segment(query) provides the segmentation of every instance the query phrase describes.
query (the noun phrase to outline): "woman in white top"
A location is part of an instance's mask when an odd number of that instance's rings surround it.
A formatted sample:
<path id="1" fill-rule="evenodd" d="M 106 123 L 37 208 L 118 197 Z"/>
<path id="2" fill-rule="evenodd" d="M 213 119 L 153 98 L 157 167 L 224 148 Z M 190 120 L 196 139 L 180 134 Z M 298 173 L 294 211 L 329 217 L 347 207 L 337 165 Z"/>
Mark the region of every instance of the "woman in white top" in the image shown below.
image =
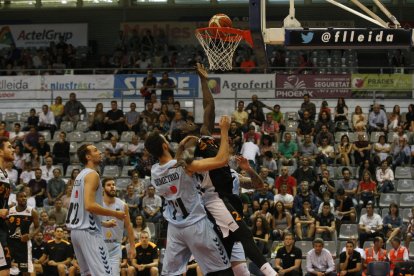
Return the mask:
<path id="1" fill-rule="evenodd" d="M 386 143 L 386 136 L 384 135 L 380 135 L 377 144 L 376 142 L 374 146 L 375 156 L 376 154 L 375 161 L 378 165 L 379 164 L 384 160 L 386 160 L 390 155 L 391 149 L 391 145 L 388 143 Z"/>
<path id="2" fill-rule="evenodd" d="M 378 183 L 377 190 L 382 193 L 387 193 L 393 190 L 394 190 L 394 186 L 392 182 L 394 179 L 394 174 L 392 170 L 388 165 L 388 164 L 387 160 L 381 161 L 381 165 L 379 169 L 377 169 L 376 174 L 377 181 Z"/>
<path id="3" fill-rule="evenodd" d="M 352 117 L 352 123 L 355 131 L 365 131 L 367 123 L 368 118 L 366 114 L 363 114 L 362 109 L 358 104 L 355 108 L 355 111 Z"/>
<path id="4" fill-rule="evenodd" d="M 389 117 L 388 120 L 389 123 L 388 128 L 389 130 L 396 131 L 396 128 L 400 125 L 401 119 L 400 111 L 400 107 L 399 105 L 395 105 L 392 112 Z"/>
<path id="5" fill-rule="evenodd" d="M 141 215 L 137 215 L 135 219 L 134 227 L 133 228 L 135 239 L 138 243 L 139 242 L 141 233 L 142 231 L 146 231 L 149 235 L 149 239 L 151 240 L 151 236 L 152 234 L 146 224 L 146 222 L 145 218 Z"/>

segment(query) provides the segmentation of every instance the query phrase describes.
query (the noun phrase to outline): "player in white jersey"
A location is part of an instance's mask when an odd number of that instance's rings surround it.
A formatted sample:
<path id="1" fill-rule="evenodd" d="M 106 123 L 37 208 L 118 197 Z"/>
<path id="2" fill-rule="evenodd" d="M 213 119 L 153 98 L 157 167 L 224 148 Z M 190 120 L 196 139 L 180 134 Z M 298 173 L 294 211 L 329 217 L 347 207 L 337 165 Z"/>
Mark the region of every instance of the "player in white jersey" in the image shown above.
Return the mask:
<path id="1" fill-rule="evenodd" d="M 163 214 L 165 218 L 169 223 L 167 237 L 167 245 L 163 263 L 162 275 L 180 275 L 186 271 L 187 263 L 193 253 L 204 275 L 233 275 L 228 257 L 219 238 L 212 228 L 212 224 L 208 219 L 198 189 L 199 184 L 193 174 L 198 171 L 206 171 L 223 166 L 228 162 L 228 144 L 223 142 L 216 157 L 193 161 L 188 164 L 178 164 L 172 155 L 168 143 L 164 137 L 158 133 L 152 133 L 145 142 L 145 148 L 160 161 L 151 168 L 151 183 L 156 189 L 159 195 L 164 197 L 166 201 Z M 230 119 L 225 116 L 220 119 L 221 134 L 223 139 L 227 139 Z"/>
<path id="2" fill-rule="evenodd" d="M 9 248 L 7 246 L 7 239 L 8 229 L 6 224 L 6 220 L 8 212 L 8 200 L 10 192 L 10 181 L 7 174 L 5 165 L 6 163 L 14 160 L 14 149 L 12 145 L 9 141 L 7 137 L 0 137 L 0 276 L 9 275 L 10 271 L 11 259 Z"/>
<path id="3" fill-rule="evenodd" d="M 129 214 L 128 205 L 120 199 L 116 197 L 116 189 L 115 180 L 112 178 L 104 178 L 102 181 L 102 186 L 104 190 L 103 207 L 117 211 L 124 211 L 126 214 L 124 221 L 110 217 L 104 217 L 102 223 L 104 240 L 108 249 L 110 262 L 112 265 L 112 269 L 113 275 L 120 275 L 120 266 L 122 255 L 122 249 L 121 245 L 124 232 L 124 228 L 126 230 L 129 243 L 128 259 L 134 259 L 136 255 L 134 234 Z"/>
<path id="4" fill-rule="evenodd" d="M 117 211 L 102 207 L 103 203 L 103 189 L 100 183 L 100 179 L 96 170 L 102 160 L 102 154 L 93 144 L 84 144 L 78 149 L 77 154 L 81 162 L 85 167 L 76 178 L 72 192 L 70 202 L 66 223 L 67 228 L 71 230 L 71 238 L 73 245 L 75 254 L 79 264 L 81 275 L 90 275 L 94 276 L 113 275 L 108 255 L 108 251 L 102 236 L 101 221 L 101 216 L 109 216 L 124 220 L 126 216 L 125 211 Z"/>

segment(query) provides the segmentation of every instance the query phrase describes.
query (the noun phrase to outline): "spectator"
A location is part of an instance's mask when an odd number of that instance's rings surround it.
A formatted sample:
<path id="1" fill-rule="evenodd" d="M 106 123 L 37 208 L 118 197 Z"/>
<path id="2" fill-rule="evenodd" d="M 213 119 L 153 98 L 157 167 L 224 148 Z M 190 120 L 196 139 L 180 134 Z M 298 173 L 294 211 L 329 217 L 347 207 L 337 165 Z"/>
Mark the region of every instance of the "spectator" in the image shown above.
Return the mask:
<path id="1" fill-rule="evenodd" d="M 375 166 L 371 160 L 365 160 L 360 166 L 358 170 L 358 180 L 360 180 L 361 181 L 365 172 L 369 172 L 371 176 L 372 180 L 376 181 L 376 170 Z"/>
<path id="2" fill-rule="evenodd" d="M 364 134 L 358 134 L 358 140 L 354 142 L 353 147 L 355 162 L 355 164 L 359 164 L 363 162 L 364 160 L 368 160 L 370 159 L 371 145 L 367 139 L 366 138 Z"/>
<path id="3" fill-rule="evenodd" d="M 406 114 L 406 119 L 405 130 L 407 130 L 411 132 L 414 130 L 414 104 L 409 104 L 408 107 L 408 112 Z"/>
<path id="4" fill-rule="evenodd" d="M 392 166 L 394 169 L 398 166 L 404 166 L 409 165 L 411 153 L 411 149 L 409 145 L 407 145 L 407 141 L 404 137 L 400 137 L 398 141 L 399 141 L 398 145 L 395 145 L 393 152 L 393 159 Z"/>
<path id="5" fill-rule="evenodd" d="M 395 105 L 393 108 L 393 110 L 388 119 L 388 124 L 389 122 L 388 129 L 391 131 L 396 131 L 397 127 L 400 126 L 401 120 L 400 107 L 399 105 Z"/>
<path id="6" fill-rule="evenodd" d="M 143 231 L 140 237 L 140 242 L 135 245 L 136 251 L 136 258 L 132 259 L 132 264 L 136 271 L 138 275 L 142 274 L 145 275 L 158 276 L 158 251 L 154 243 L 149 242 L 149 236 L 147 232 Z"/>
<path id="7" fill-rule="evenodd" d="M 319 198 L 323 198 L 323 195 L 327 192 L 331 193 L 332 195 L 335 191 L 335 183 L 331 178 L 330 180 L 330 175 L 329 170 L 325 169 L 322 169 L 321 173 L 321 177 L 316 182 L 312 189 L 314 194 L 318 196 Z"/>
<path id="8" fill-rule="evenodd" d="M 281 133 L 285 131 L 285 124 L 283 116 L 283 114 L 280 110 L 280 105 L 276 104 L 271 111 L 273 112 L 271 112 L 273 119 L 273 120 L 277 122 L 279 126 L 279 129 Z"/>
<path id="9" fill-rule="evenodd" d="M 63 228 L 57 227 L 54 233 L 54 239 L 47 243 L 44 254 L 39 261 L 41 263 L 45 263 L 44 268 L 44 275 L 66 275 L 67 266 L 68 267 L 72 260 L 73 254 L 73 249 L 71 244 L 67 241 L 63 239 L 64 233 Z"/>
<path id="10" fill-rule="evenodd" d="M 357 203 L 356 196 L 358 187 L 358 183 L 353 179 L 351 179 L 351 172 L 348 167 L 344 167 L 343 169 L 342 167 L 342 179 L 339 179 L 336 184 L 336 190 L 340 189 L 338 188 L 342 188 L 346 191 L 345 192 L 348 197 L 352 198 L 354 205 L 357 206 L 358 202 Z"/>
<path id="11" fill-rule="evenodd" d="M 162 78 L 158 81 L 157 88 L 160 89 L 161 89 L 161 102 L 167 102 L 168 97 L 173 97 L 174 95 L 174 89 L 176 88 L 176 84 L 175 84 L 173 79 L 169 78 L 169 76 L 167 72 L 165 72 L 162 74 Z"/>
<path id="12" fill-rule="evenodd" d="M 356 210 L 355 208 L 351 197 L 347 196 L 344 189 L 340 187 L 341 188 L 338 188 L 335 194 L 336 195 L 335 202 L 336 216 L 338 220 L 342 223 L 350 222 L 351 223 L 355 223 L 356 221 Z"/>
<path id="13" fill-rule="evenodd" d="M 273 190 L 274 182 L 275 182 L 274 178 L 270 176 L 269 171 L 268 169 L 262 166 L 261 166 L 259 171 L 259 175 L 263 182 L 268 184 L 268 190 L 271 191 Z M 272 199 L 273 201 L 273 198 Z"/>
<path id="14" fill-rule="evenodd" d="M 313 120 L 310 119 L 310 115 L 309 111 L 305 110 L 303 113 L 303 118 L 299 122 L 296 132 L 298 136 L 298 139 L 303 140 L 303 135 L 309 135 L 313 136 L 315 133 L 315 125 L 313 121 Z"/>
<path id="15" fill-rule="evenodd" d="M 304 199 L 302 204 L 303 207 L 301 211 L 296 213 L 295 216 L 295 232 L 297 237 L 301 240 L 303 239 L 305 235 L 307 239 L 312 238 L 315 232 L 315 213 L 312 211 L 310 202 L 306 199 Z"/>
<path id="16" fill-rule="evenodd" d="M 313 242 L 313 249 L 309 251 L 306 257 L 306 266 L 307 272 L 306 276 L 310 276 L 314 275 L 319 276 L 336 276 L 335 269 L 335 264 L 332 255 L 328 250 L 324 248 L 324 242 L 321 238 L 316 238 Z"/>
<path id="17" fill-rule="evenodd" d="M 272 240 L 282 240 L 292 229 L 292 217 L 289 211 L 286 210 L 283 201 L 275 201 L 275 206 L 273 214 L 274 219 L 273 220 L 272 230 L 271 235 Z M 291 198 L 287 200 L 289 201 L 290 199 L 290 206 L 292 206 L 293 198 L 291 195 L 287 195 Z M 286 185 L 284 185 L 286 184 L 282 185 L 282 191 L 286 192 Z M 280 198 L 280 193 L 279 196 Z"/>
<path id="18" fill-rule="evenodd" d="M 366 115 L 362 112 L 362 108 L 358 105 L 355 107 L 355 111 L 353 115 L 352 116 L 352 124 L 354 128 L 354 131 L 359 132 L 365 131 L 366 129 L 368 119 Z"/>
<path id="19" fill-rule="evenodd" d="M 325 163 L 329 165 L 331 165 L 334 163 L 335 157 L 335 151 L 333 146 L 328 143 L 328 138 L 324 137 L 323 139 L 322 137 L 322 142 L 318 149 L 319 155 L 318 153 L 317 162 L 318 164 Z"/>
<path id="20" fill-rule="evenodd" d="M 55 200 L 60 199 L 63 195 L 65 191 L 65 183 L 61 177 L 61 170 L 58 168 L 54 168 L 53 171 L 53 178 L 50 179 L 47 183 L 46 195 L 47 197 L 44 201 L 44 206 L 51 206 L 55 205 Z"/>
<path id="21" fill-rule="evenodd" d="M 7 174 L 8 178 L 9 181 L 12 188 L 14 188 L 19 184 L 18 179 L 18 172 L 17 170 L 13 168 L 13 163 L 14 162 L 8 161 L 6 162 L 5 163 L 5 170 Z"/>
<path id="22" fill-rule="evenodd" d="M 394 190 L 394 183 L 393 185 L 394 177 L 394 173 L 391 168 L 388 167 L 388 163 L 387 160 L 385 160 L 381 162 L 381 166 L 377 169 L 376 174 L 376 178 L 378 182 L 377 190 L 381 193 L 387 193 Z"/>
<path id="23" fill-rule="evenodd" d="M 263 112 L 256 106 L 258 105 L 252 105 L 251 110 L 248 116 L 248 123 L 250 126 L 253 125 L 259 127 L 261 127 L 265 119 Z"/>
<path id="24" fill-rule="evenodd" d="M 41 166 L 40 168 L 42 171 L 42 179 L 46 180 L 48 182 L 54 176 L 54 172 L 53 171 L 55 168 L 55 166 L 53 166 L 53 158 L 51 157 L 47 157 L 45 160 L 45 165 Z"/>
<path id="25" fill-rule="evenodd" d="M 251 215 L 251 221 L 254 222 L 255 218 L 260 217 L 265 218 L 269 226 L 273 225 L 273 217 L 270 211 L 271 206 L 273 206 L 273 197 L 271 202 L 267 199 L 262 199 L 260 202 L 260 209 L 254 212 L 255 213 Z M 256 200 L 254 204 L 258 204 L 258 200 L 257 202 Z"/>
<path id="26" fill-rule="evenodd" d="M 277 142 L 278 140 L 279 128 L 279 124 L 275 121 L 273 119 L 272 113 L 267 113 L 266 115 L 266 119 L 263 123 L 261 127 L 261 133 L 269 135 L 272 139 L 272 141 Z"/>
<path id="27" fill-rule="evenodd" d="M 21 124 L 19 123 L 14 123 L 14 131 L 9 133 L 9 140 L 15 148 L 16 146 L 23 147 L 23 142 L 25 137 L 25 133 L 22 131 L 21 130 Z"/>
<path id="28" fill-rule="evenodd" d="M 299 144 L 299 153 L 302 158 L 305 157 L 308 159 L 311 165 L 311 166 L 315 167 L 316 163 L 316 158 L 319 152 L 317 147 L 316 146 L 312 141 L 312 139 L 311 135 L 307 134 L 305 134 L 302 143 Z"/>
<path id="29" fill-rule="evenodd" d="M 31 194 L 35 197 L 36 201 L 36 207 L 43 207 L 43 202 L 46 196 L 46 192 L 47 184 L 46 180 L 42 179 L 42 171 L 40 168 L 36 168 L 38 169 L 35 169 L 35 178 L 30 180 L 28 183 L 28 188 L 29 186 L 31 190 Z"/>
<path id="30" fill-rule="evenodd" d="M 394 202 L 389 204 L 389 211 L 387 215 L 383 218 L 384 231 L 385 237 L 387 239 L 386 243 L 390 243 L 393 239 L 395 237 L 400 236 L 403 224 L 402 218 L 399 214 L 399 206 Z"/>
<path id="31" fill-rule="evenodd" d="M 269 177 L 270 176 L 274 178 L 276 176 L 277 172 L 277 165 L 275 160 L 271 151 L 265 151 L 264 154 L 262 162 L 263 167 L 268 169 L 269 173 Z M 270 184 L 272 184 L 271 182 Z"/>
<path id="32" fill-rule="evenodd" d="M 398 237 L 394 237 L 391 241 L 392 249 L 390 250 L 388 254 L 388 258 L 390 262 L 390 268 L 393 273 L 392 275 L 400 275 L 400 272 L 401 268 L 399 264 L 403 262 L 409 261 L 409 256 L 408 249 L 402 245 L 401 246 L 401 241 Z"/>
<path id="33" fill-rule="evenodd" d="M 372 203 L 368 203 L 366 206 L 367 213 L 362 215 L 361 215 L 359 223 L 359 233 L 360 247 L 362 248 L 366 240 L 375 238 L 377 236 L 382 236 L 383 226 L 383 224 L 381 216 L 375 213 L 374 212 L 374 208 Z"/>
<path id="34" fill-rule="evenodd" d="M 125 120 L 124 114 L 122 110 L 118 109 L 117 101 L 111 101 L 111 110 L 107 111 L 104 121 L 105 126 L 106 130 L 116 130 L 117 132 L 120 137 L 122 133 L 126 128 L 124 124 Z"/>
<path id="35" fill-rule="evenodd" d="M 364 170 L 362 179 L 359 183 L 356 195 L 359 199 L 359 205 L 363 207 L 365 207 L 369 201 L 374 202 L 375 202 L 375 198 L 378 196 L 376 183 L 372 179 L 371 175 L 369 171 L 365 171 Z"/>
<path id="36" fill-rule="evenodd" d="M 69 121 L 73 122 L 76 127 L 77 122 L 81 119 L 81 114 L 86 115 L 86 109 L 82 103 L 76 99 L 76 94 L 74 93 L 70 93 L 69 100 L 65 105 L 64 108 L 64 112 L 63 121 Z"/>
<path id="37" fill-rule="evenodd" d="M 59 135 L 59 141 L 56 142 L 53 147 L 53 159 L 55 163 L 53 164 L 57 164 L 61 163 L 63 166 L 63 173 L 66 174 L 66 171 L 68 166 L 70 162 L 70 146 L 69 142 L 66 141 L 66 133 L 64 132 L 60 132 Z"/>
<path id="38" fill-rule="evenodd" d="M 59 196 L 55 201 L 54 203 L 54 207 L 49 211 L 49 217 L 51 216 L 55 216 L 56 220 L 56 225 L 59 226 L 64 226 L 65 224 L 66 219 L 67 215 L 67 209 L 63 207 L 63 203 Z"/>
<path id="39" fill-rule="evenodd" d="M 232 147 L 233 147 L 234 151 L 234 152 L 238 153 L 240 151 L 242 144 L 242 140 L 243 134 L 241 130 L 235 121 L 232 121 L 230 125 L 229 132 L 229 142 Z"/>
<path id="40" fill-rule="evenodd" d="M 23 170 L 21 174 L 20 175 L 20 181 L 19 181 L 21 184 L 26 185 L 28 184 L 30 180 L 35 178 L 35 174 L 32 168 L 31 162 L 25 162 L 23 166 Z"/>
<path id="41" fill-rule="evenodd" d="M 385 112 L 381 109 L 379 104 L 373 104 L 373 109 L 370 113 L 368 119 L 369 124 L 368 129 L 370 133 L 374 131 L 382 131 L 386 132 L 387 130 L 388 124 L 388 120 Z"/>
<path id="42" fill-rule="evenodd" d="M 33 237 L 32 242 L 32 254 L 33 260 L 34 270 L 36 274 L 38 273 L 43 274 L 43 269 L 42 265 L 39 260 L 41 258 L 45 251 L 45 249 L 47 245 L 43 240 L 43 236 L 42 232 L 39 232 Z"/>
<path id="43" fill-rule="evenodd" d="M 255 144 L 259 145 L 260 143 L 261 134 L 258 132 L 256 132 L 256 128 L 254 125 L 250 125 L 248 128 L 248 132 L 244 133 L 243 138 L 244 142 L 251 142 Z"/>
<path id="44" fill-rule="evenodd" d="M 161 110 L 161 105 L 162 105 L 160 101 L 157 100 L 157 96 L 154 92 L 154 94 L 151 94 L 151 98 L 150 101 L 153 105 L 153 109 L 157 112 L 160 112 Z"/>
<path id="45" fill-rule="evenodd" d="M 105 156 L 104 163 L 103 161 L 104 166 L 111 165 L 116 165 L 120 167 L 122 167 L 124 163 L 124 144 L 118 142 L 118 138 L 116 136 L 112 136 L 110 139 L 110 143 L 105 146 Z"/>
<path id="46" fill-rule="evenodd" d="M 156 90 L 153 88 L 156 88 L 157 84 L 157 80 L 156 77 L 153 76 L 153 72 L 152 70 L 148 70 L 147 73 L 142 82 L 143 86 L 140 90 L 141 94 L 144 98 L 145 99 L 144 102 L 146 104 L 150 101 L 151 95 L 156 93 Z"/>
<path id="47" fill-rule="evenodd" d="M 307 181 L 312 188 L 314 186 L 317 179 L 317 176 L 314 169 L 313 168 L 309 166 L 309 160 L 306 156 L 301 159 L 301 166 L 295 170 L 293 174 L 292 175 L 296 180 L 298 183 L 302 183 L 303 181 Z"/>
<path id="48" fill-rule="evenodd" d="M 169 120 L 165 114 L 164 113 L 160 113 L 158 116 L 157 122 L 154 127 L 154 131 L 155 130 L 159 131 L 162 135 L 167 135 L 170 129 L 170 124 Z"/>
<path id="49" fill-rule="evenodd" d="M 233 119 L 244 132 L 248 131 L 247 130 L 248 124 L 248 118 L 249 114 L 244 110 L 244 101 L 240 100 L 238 103 L 237 109 L 232 113 L 232 121 Z"/>
<path id="50" fill-rule="evenodd" d="M 142 177 L 150 176 L 151 174 L 151 168 L 156 162 L 156 161 L 150 153 L 145 149 L 144 149 L 142 154 L 137 160 L 137 164 L 135 168 Z"/>
<path id="51" fill-rule="evenodd" d="M 269 240 L 270 227 L 267 222 L 267 221 L 264 217 L 260 216 L 256 217 L 253 223 L 252 231 L 253 237 L 260 252 L 264 255 L 268 254 L 268 251 L 267 244 Z"/>
<path id="52" fill-rule="evenodd" d="M 60 125 L 64 115 L 64 106 L 62 103 L 62 97 L 58 96 L 55 99 L 55 100 L 54 104 L 50 105 L 50 111 L 53 113 L 57 128 L 60 128 Z"/>
<path id="53" fill-rule="evenodd" d="M 263 108 L 266 108 L 270 110 L 274 110 L 272 108 L 266 105 L 261 101 L 259 100 L 257 95 L 255 94 L 253 94 L 251 98 L 252 100 L 253 101 L 246 106 L 245 111 L 250 112 L 252 112 L 253 108 L 253 106 L 256 106 L 259 112 L 262 113 L 263 113 Z"/>
<path id="54" fill-rule="evenodd" d="M 321 132 L 322 125 L 326 125 L 328 129 L 328 132 L 333 133 L 334 133 L 335 129 L 335 126 L 331 119 L 330 113 L 329 113 L 326 111 L 321 111 L 318 116 L 318 120 L 315 125 L 315 132 L 317 133 Z"/>
<path id="55" fill-rule="evenodd" d="M 408 217 L 408 223 L 406 231 L 406 237 L 405 244 L 408 249 L 411 241 L 413 236 L 414 236 L 414 206 L 413 208 L 412 206 L 411 211 Z"/>
<path id="56" fill-rule="evenodd" d="M 301 181 L 301 188 L 299 193 L 294 197 L 293 208 L 293 214 L 299 214 L 305 210 L 302 207 L 303 203 L 306 201 L 310 203 L 310 206 L 309 206 L 314 214 L 317 214 L 320 203 L 320 199 L 315 196 L 314 194 L 309 191 L 309 184 L 307 181 L 303 181 L 302 183 Z"/>
<path id="57" fill-rule="evenodd" d="M 140 113 L 136 111 L 136 105 L 135 103 L 131 103 L 130 106 L 130 111 L 125 113 L 125 121 L 126 129 L 129 131 L 133 131 L 136 133 L 137 133 L 141 130 L 139 129 L 140 117 Z"/>
<path id="58" fill-rule="evenodd" d="M 24 166 L 24 163 L 26 159 L 26 155 L 24 154 L 21 146 L 15 146 L 14 158 L 13 163 L 14 167 L 18 170 L 19 173 L 21 173 Z M 19 184 L 19 181 L 18 182 Z"/>
<path id="59" fill-rule="evenodd" d="M 362 259 L 360 253 L 353 249 L 357 245 L 354 245 L 353 241 L 349 240 L 346 243 L 346 251 L 340 253 L 340 275 L 357 276 L 362 275 Z"/>
<path id="60" fill-rule="evenodd" d="M 30 154 L 28 154 L 26 160 L 30 162 L 31 162 L 33 168 L 39 168 L 43 162 L 43 160 L 42 156 L 39 155 L 38 150 L 37 148 L 33 148 Z"/>
<path id="61" fill-rule="evenodd" d="M 106 126 L 104 122 L 105 120 L 106 114 L 103 110 L 103 105 L 102 103 L 98 103 L 96 106 L 95 110 L 89 117 L 89 130 L 94 131 L 99 131 L 103 137 L 104 134 L 106 130 Z"/>
<path id="62" fill-rule="evenodd" d="M 309 94 L 305 94 L 303 97 L 304 101 L 301 105 L 301 107 L 299 111 L 298 112 L 300 117 L 303 119 L 303 115 L 305 110 L 309 112 L 309 119 L 311 120 L 315 120 L 316 114 L 316 107 L 314 103 L 310 102 L 310 96 Z"/>
<path id="63" fill-rule="evenodd" d="M 319 119 L 321 116 L 322 112 L 326 112 L 326 113 L 330 118 L 331 116 L 331 109 L 330 109 L 327 101 L 325 100 L 323 101 L 322 101 L 318 117 Z"/>
<path id="64" fill-rule="evenodd" d="M 386 136 L 384 135 L 380 135 L 378 139 L 378 142 L 374 144 L 375 158 L 375 160 L 374 160 L 376 164 L 380 164 L 383 160 L 386 160 L 389 156 L 390 158 L 391 146 L 390 144 L 386 142 Z"/>
<path id="65" fill-rule="evenodd" d="M 343 97 L 339 97 L 335 109 L 334 119 L 335 123 L 340 122 L 347 122 L 348 120 L 348 107 L 345 102 L 345 100 Z"/>
<path id="66" fill-rule="evenodd" d="M 31 108 L 29 112 L 29 116 L 26 121 L 26 125 L 28 125 L 22 129 L 25 131 L 31 130 L 29 129 L 33 126 L 37 130 L 39 122 L 39 118 L 36 113 L 36 110 L 33 108 Z"/>
<path id="67" fill-rule="evenodd" d="M 316 237 L 318 238 L 322 238 L 323 240 L 327 240 L 336 241 L 336 223 L 334 215 L 331 212 L 331 206 L 329 202 L 325 202 L 323 203 L 322 204 L 322 213 L 318 214 L 316 217 L 316 226 L 315 224 L 316 232 Z"/>
<path id="68" fill-rule="evenodd" d="M 61 196 L 62 203 L 62 207 L 68 209 L 69 209 L 70 203 L 71 194 L 73 189 L 73 185 L 66 185 L 65 190 L 65 194 Z"/>
<path id="69" fill-rule="evenodd" d="M 39 155 L 41 156 L 43 160 L 44 160 L 49 157 L 50 157 L 51 150 L 49 145 L 50 144 L 46 143 L 45 138 L 43 135 L 39 135 L 37 147 Z"/>
<path id="70" fill-rule="evenodd" d="M 366 248 L 365 247 L 365 252 L 366 258 L 364 264 L 364 271 L 366 274 L 366 270 L 368 266 L 368 264 L 372 262 L 383 261 L 383 262 L 388 261 L 387 251 L 384 248 L 383 250 L 384 242 L 382 238 L 383 237 L 378 236 L 374 238 L 373 242 L 373 246 Z"/>
<path id="71" fill-rule="evenodd" d="M 141 117 L 149 127 L 145 128 L 141 126 L 140 130 L 151 130 L 156 123 L 157 122 L 158 114 L 157 112 L 153 110 L 153 104 L 150 102 L 146 104 L 146 110 L 145 110 L 141 113 Z M 181 116 L 181 112 L 179 112 L 180 114 Z"/>
<path id="72" fill-rule="evenodd" d="M 294 245 L 295 242 L 293 234 L 287 233 L 284 237 L 284 246 L 277 251 L 275 262 L 275 268 L 279 275 L 290 276 L 302 276 L 301 262 L 302 262 L 302 250 Z"/>
<path id="73" fill-rule="evenodd" d="M 399 140 L 400 138 L 404 138 L 407 142 L 409 140 L 408 136 L 405 132 L 403 126 L 397 126 L 396 130 L 395 131 L 392 136 L 392 141 L 389 142 L 392 142 L 394 146 L 399 145 Z"/>
<path id="74" fill-rule="evenodd" d="M 291 165 L 292 166 L 297 167 L 297 163 L 296 159 L 298 156 L 298 147 L 296 143 L 292 141 L 291 142 L 292 136 L 290 133 L 285 133 L 283 142 L 279 143 L 278 151 L 279 165 L 280 166 L 282 165 L 287 166 Z"/>
<path id="75" fill-rule="evenodd" d="M 43 105 L 42 107 L 42 111 L 39 115 L 39 125 L 38 130 L 42 131 L 45 130 L 49 130 L 52 138 L 54 135 L 55 130 L 56 132 L 57 126 L 53 112 L 49 110 L 49 109 L 48 105 Z"/>
<path id="76" fill-rule="evenodd" d="M 342 135 L 340 143 L 337 147 L 337 150 L 339 162 L 342 166 L 350 166 L 350 157 L 353 146 L 350 142 L 349 139 L 348 135 L 344 134 L 346 135 Z"/>
<path id="77" fill-rule="evenodd" d="M 162 215 L 160 211 L 162 205 L 162 201 L 160 197 L 159 196 L 155 194 L 155 188 L 151 186 L 147 188 L 147 192 L 146 197 L 145 195 L 142 202 L 142 206 L 143 210 L 142 213 L 143 215 L 148 221 L 156 223 L 161 219 Z"/>
<path id="78" fill-rule="evenodd" d="M 296 179 L 292 176 L 289 175 L 289 168 L 285 166 L 284 165 L 281 169 L 281 175 L 276 178 L 275 185 L 275 194 L 279 194 L 280 193 L 281 185 L 286 183 L 287 187 L 287 193 L 293 196 L 296 196 L 297 192 L 297 183 Z"/>
<path id="79" fill-rule="evenodd" d="M 125 196 L 124 199 L 129 208 L 129 210 L 130 216 L 132 221 L 134 221 L 134 218 L 138 216 L 140 212 L 139 207 L 141 204 L 141 200 L 138 193 L 134 190 L 134 186 L 130 184 L 127 187 L 127 191 Z"/>
<path id="80" fill-rule="evenodd" d="M 335 143 L 335 142 L 334 138 L 333 133 L 329 132 L 327 125 L 322 125 L 321 127 L 321 131 L 316 135 L 315 142 L 317 146 L 318 146 L 322 145 L 322 141 L 325 137 L 326 138 L 328 139 L 328 144 L 330 145 L 334 145 Z"/>

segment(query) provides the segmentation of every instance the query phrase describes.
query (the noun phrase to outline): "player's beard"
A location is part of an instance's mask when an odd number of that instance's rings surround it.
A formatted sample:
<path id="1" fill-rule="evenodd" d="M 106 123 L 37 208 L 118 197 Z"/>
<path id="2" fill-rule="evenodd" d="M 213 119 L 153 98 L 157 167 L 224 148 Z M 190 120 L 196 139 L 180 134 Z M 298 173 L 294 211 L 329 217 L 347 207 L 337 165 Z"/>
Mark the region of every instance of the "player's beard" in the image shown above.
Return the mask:
<path id="1" fill-rule="evenodd" d="M 108 191 L 105 190 L 105 194 L 109 197 L 113 198 L 116 197 L 116 191 L 112 191 L 112 190 L 108 192 Z"/>

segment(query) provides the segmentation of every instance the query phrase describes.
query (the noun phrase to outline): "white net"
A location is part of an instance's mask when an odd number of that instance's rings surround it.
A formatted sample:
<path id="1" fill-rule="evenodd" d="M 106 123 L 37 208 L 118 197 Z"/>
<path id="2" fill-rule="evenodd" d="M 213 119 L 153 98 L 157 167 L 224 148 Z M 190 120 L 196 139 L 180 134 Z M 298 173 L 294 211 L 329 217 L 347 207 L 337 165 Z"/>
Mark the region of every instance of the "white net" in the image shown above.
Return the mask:
<path id="1" fill-rule="evenodd" d="M 208 58 L 210 70 L 218 70 L 227 71 L 232 70 L 232 66 L 233 58 L 234 53 L 241 40 L 243 39 L 243 35 L 239 33 L 229 32 L 229 28 L 211 28 L 197 29 L 196 36 L 198 40 L 202 46 Z"/>

